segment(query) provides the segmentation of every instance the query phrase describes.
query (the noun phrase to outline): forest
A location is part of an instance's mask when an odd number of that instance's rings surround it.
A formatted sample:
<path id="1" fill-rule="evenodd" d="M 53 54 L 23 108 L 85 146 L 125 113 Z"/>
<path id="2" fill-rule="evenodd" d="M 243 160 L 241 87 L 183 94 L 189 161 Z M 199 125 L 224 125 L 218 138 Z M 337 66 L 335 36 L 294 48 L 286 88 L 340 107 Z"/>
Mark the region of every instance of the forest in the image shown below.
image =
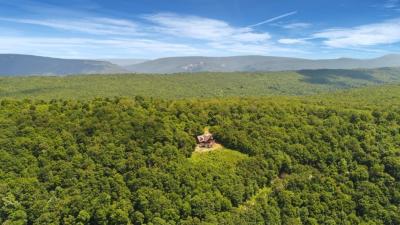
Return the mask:
<path id="1" fill-rule="evenodd" d="M 395 225 L 400 223 L 400 85 L 370 87 L 309 97 L 272 96 L 268 97 L 232 97 L 216 99 L 170 99 L 143 97 L 103 97 L 87 99 L 64 99 L 18 98 L 0 100 L 0 224 L 93 224 L 144 224 L 153 225 L 267 224 L 304 225 L 327 224 L 376 224 Z M 202 133 L 207 126 L 224 149 L 206 153 L 195 153 L 196 136 Z"/>
<path id="2" fill-rule="evenodd" d="M 250 72 L 214 73 L 209 72 L 172 74 L 167 75 L 159 74 L 123 74 L 52 76 L 0 77 L 0 98 L 15 98 L 19 99 L 30 98 L 46 100 L 59 99 L 83 99 L 90 100 L 96 97 L 102 98 L 107 97 L 122 96 L 129 97 L 142 96 L 166 99 L 209 98 L 242 97 L 273 96 L 300 96 L 327 93 L 360 87 L 373 86 L 400 82 L 400 68 L 381 68 L 375 69 L 333 70 L 334 69 L 272 72 Z"/>

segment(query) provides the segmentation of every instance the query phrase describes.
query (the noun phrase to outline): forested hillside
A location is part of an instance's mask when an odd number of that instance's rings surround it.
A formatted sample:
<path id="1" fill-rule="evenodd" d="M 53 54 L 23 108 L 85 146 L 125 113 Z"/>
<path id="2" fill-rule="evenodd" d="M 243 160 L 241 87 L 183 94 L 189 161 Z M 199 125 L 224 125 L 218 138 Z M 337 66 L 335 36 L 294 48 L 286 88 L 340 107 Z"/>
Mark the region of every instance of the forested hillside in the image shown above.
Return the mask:
<path id="1" fill-rule="evenodd" d="M 400 86 L 385 87 L 374 88 L 311 99 L 284 97 L 254 98 L 230 98 L 210 100 L 160 100 L 140 97 L 130 98 L 101 98 L 90 100 L 0 100 L 0 223 L 5 224 L 286 224 L 400 224 Z M 196 135 L 202 133 L 204 127 L 209 127 L 218 141 L 228 148 L 207 153 L 193 153 Z M 370 94 L 367 100 L 361 92 Z"/>
<path id="2" fill-rule="evenodd" d="M 345 89 L 388 83 L 400 82 L 400 69 L 394 68 L 381 68 L 383 69 L 363 70 L 306 70 L 293 72 L 241 73 L 207 73 L 163 75 L 145 75 L 135 74 L 113 75 L 88 75 L 57 77 L 22 77 L 14 78 L 10 77 L 0 78 L 0 98 L 8 97 L 15 98 L 37 98 L 46 100 L 57 99 L 91 99 L 95 97 L 103 97 L 126 96 L 133 97 L 139 95 L 143 96 L 167 99 L 196 98 L 201 97 L 211 98 L 246 96 L 296 95 L 307 95 L 330 92 Z"/>
<path id="3" fill-rule="evenodd" d="M 331 59 L 320 59 L 314 60 L 299 58 L 264 56 L 251 55 L 247 56 L 219 57 L 174 57 L 162 58 L 151 60 L 125 67 L 129 71 L 140 73 L 158 73 L 163 74 L 167 73 L 208 72 L 237 72 L 274 71 L 322 69 L 350 69 L 367 68 L 398 67 L 400 66 L 400 55 L 394 54 L 390 54 L 378 58 L 366 59 L 343 58 Z"/>
<path id="4" fill-rule="evenodd" d="M 109 62 L 96 60 L 63 59 L 57 58 L 43 57 L 30 55 L 10 54 L 0 54 L 0 76 L 18 76 L 41 75 L 56 75 L 79 74 L 94 74 L 117 73 L 122 73 L 127 72 L 122 68 Z"/>

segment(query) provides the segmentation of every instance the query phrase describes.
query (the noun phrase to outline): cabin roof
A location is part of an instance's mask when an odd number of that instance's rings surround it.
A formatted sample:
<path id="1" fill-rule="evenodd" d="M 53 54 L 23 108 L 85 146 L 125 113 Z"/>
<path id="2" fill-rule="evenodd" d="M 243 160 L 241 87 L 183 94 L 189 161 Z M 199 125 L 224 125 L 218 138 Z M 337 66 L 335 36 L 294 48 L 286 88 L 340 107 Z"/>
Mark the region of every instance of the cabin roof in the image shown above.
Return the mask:
<path id="1" fill-rule="evenodd" d="M 199 143 L 202 143 L 207 142 L 211 140 L 213 140 L 213 138 L 212 134 L 205 134 L 197 136 L 197 139 Z"/>

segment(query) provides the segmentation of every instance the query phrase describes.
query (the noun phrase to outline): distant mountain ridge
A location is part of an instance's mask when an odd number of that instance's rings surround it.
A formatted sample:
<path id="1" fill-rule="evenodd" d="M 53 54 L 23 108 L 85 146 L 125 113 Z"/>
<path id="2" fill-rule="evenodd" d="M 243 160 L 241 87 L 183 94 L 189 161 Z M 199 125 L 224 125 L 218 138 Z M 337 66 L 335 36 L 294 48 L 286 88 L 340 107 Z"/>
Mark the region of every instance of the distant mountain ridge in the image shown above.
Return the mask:
<path id="1" fill-rule="evenodd" d="M 67 59 L 62 59 L 29 55 L 11 54 L 0 54 L 0 76 L 15 76 L 38 75 L 57 75 L 80 74 L 94 74 L 117 73 L 127 72 L 122 68 L 109 62 L 93 60 Z"/>
<path id="2" fill-rule="evenodd" d="M 116 65 L 121 66 L 123 67 L 137 64 L 142 63 L 147 61 L 149 60 L 143 59 L 134 59 L 136 58 L 129 59 L 121 58 L 123 59 L 115 58 L 107 58 L 103 59 L 95 59 L 97 60 L 109 62 Z"/>
<path id="3" fill-rule="evenodd" d="M 388 67 L 400 67 L 400 55 L 394 54 L 372 59 L 359 59 L 345 58 L 314 60 L 297 58 L 266 56 L 243 56 L 221 57 L 204 57 L 200 56 L 188 57 L 175 57 L 163 58 L 141 62 L 141 60 L 129 59 L 90 60 L 74 59 L 65 59 L 45 57 L 29 55 L 9 54 L 0 54 L 0 76 L 53 75 L 88 74 L 104 74 L 127 73 L 131 72 L 136 73 L 149 73 L 160 74 L 183 73 L 206 72 L 245 72 L 290 71 L 306 70 L 327 69 L 370 69 Z M 128 61 L 134 63 L 133 65 L 127 65 Z"/>
<path id="4" fill-rule="evenodd" d="M 162 58 L 148 61 L 124 67 L 126 70 L 138 73 L 165 73 L 198 72 L 246 72 L 269 71 L 309 70 L 310 69 L 358 69 L 360 68 L 369 69 L 385 67 L 400 67 L 400 55 L 394 54 L 372 59 L 356 59 L 348 58 L 328 59 L 314 60 L 298 58 L 263 56 L 244 56 L 222 57 L 203 57 L 199 56 L 189 57 L 176 57 Z"/>

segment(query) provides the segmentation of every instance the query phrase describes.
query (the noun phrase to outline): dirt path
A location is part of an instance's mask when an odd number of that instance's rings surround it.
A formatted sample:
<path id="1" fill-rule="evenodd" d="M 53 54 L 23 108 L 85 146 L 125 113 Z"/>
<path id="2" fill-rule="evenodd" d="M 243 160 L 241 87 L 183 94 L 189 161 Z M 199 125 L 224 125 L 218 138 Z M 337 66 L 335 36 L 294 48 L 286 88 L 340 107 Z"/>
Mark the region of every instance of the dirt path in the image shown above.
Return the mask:
<path id="1" fill-rule="evenodd" d="M 221 149 L 224 147 L 220 144 L 216 143 L 212 148 L 205 148 L 197 146 L 196 147 L 194 152 L 203 153 L 213 151 L 220 149 Z"/>
<path id="2" fill-rule="evenodd" d="M 243 203 L 239 205 L 237 209 L 242 210 L 247 210 L 255 205 L 256 205 L 258 199 L 267 199 L 269 194 L 271 193 L 271 188 L 265 187 L 260 189 L 259 189 L 256 194 L 251 197 L 246 201 Z"/>

